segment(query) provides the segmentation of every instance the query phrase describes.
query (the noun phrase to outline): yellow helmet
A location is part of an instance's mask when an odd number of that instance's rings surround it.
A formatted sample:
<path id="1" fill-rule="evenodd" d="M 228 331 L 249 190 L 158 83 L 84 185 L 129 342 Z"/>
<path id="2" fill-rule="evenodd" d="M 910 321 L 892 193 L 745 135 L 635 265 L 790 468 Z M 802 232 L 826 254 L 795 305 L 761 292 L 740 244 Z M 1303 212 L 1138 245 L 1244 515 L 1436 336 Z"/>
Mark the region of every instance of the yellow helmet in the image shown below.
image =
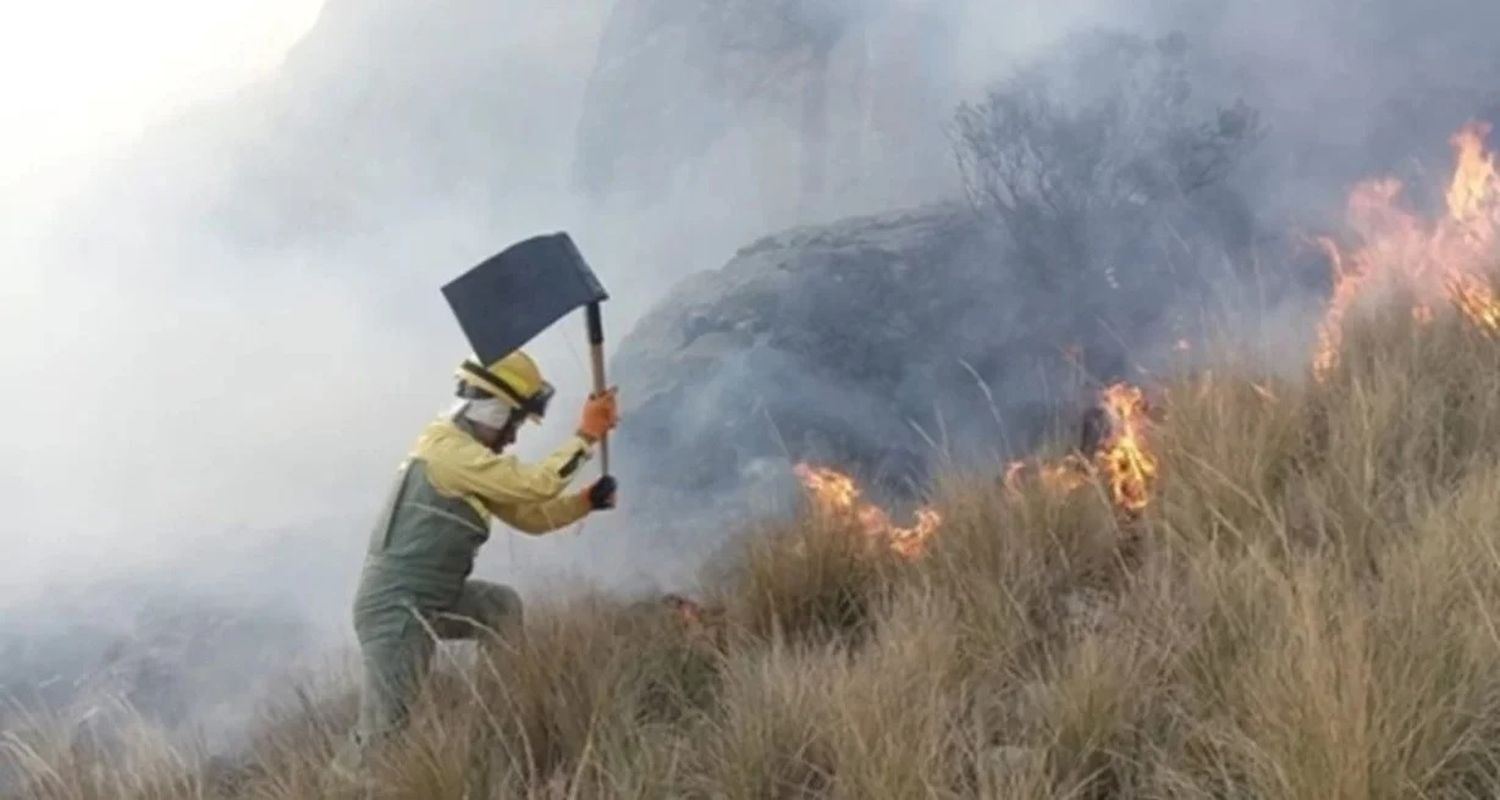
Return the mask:
<path id="1" fill-rule="evenodd" d="M 553 387 L 543 377 L 535 361 L 522 351 L 518 350 L 485 367 L 475 358 L 466 359 L 459 367 L 456 374 L 460 382 L 459 395 L 465 397 L 493 397 L 523 412 L 534 421 L 541 421 L 554 392 Z"/>

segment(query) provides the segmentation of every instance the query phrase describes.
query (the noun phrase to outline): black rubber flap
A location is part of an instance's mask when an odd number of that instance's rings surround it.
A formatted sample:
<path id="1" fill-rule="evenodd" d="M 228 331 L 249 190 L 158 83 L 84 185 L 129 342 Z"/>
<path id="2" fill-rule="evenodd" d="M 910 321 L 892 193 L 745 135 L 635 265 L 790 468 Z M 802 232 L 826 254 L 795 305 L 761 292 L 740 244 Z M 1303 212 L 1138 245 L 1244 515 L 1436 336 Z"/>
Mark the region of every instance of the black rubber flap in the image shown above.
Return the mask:
<path id="1" fill-rule="evenodd" d="M 490 258 L 443 287 L 442 291 L 475 354 L 487 365 L 516 350 L 570 311 L 608 299 L 608 295 L 566 232 L 527 239 Z"/>

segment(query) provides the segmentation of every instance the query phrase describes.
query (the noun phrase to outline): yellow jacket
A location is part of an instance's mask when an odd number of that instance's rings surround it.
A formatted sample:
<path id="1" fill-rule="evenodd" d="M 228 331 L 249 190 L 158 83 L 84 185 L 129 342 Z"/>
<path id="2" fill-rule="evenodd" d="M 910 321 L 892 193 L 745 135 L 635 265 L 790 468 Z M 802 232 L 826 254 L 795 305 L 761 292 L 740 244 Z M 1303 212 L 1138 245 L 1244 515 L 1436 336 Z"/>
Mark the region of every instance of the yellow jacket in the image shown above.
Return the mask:
<path id="1" fill-rule="evenodd" d="M 578 521 L 591 511 L 587 497 L 581 494 L 562 494 L 582 464 L 592 456 L 592 446 L 580 436 L 573 436 L 544 460 L 534 465 L 523 464 L 514 456 L 496 454 L 457 426 L 450 417 L 434 420 L 421 434 L 412 452 L 412 457 L 425 461 L 428 477 L 434 489 L 444 496 L 464 499 L 483 518 L 495 517 L 521 532 L 538 535 L 554 531 Z"/>

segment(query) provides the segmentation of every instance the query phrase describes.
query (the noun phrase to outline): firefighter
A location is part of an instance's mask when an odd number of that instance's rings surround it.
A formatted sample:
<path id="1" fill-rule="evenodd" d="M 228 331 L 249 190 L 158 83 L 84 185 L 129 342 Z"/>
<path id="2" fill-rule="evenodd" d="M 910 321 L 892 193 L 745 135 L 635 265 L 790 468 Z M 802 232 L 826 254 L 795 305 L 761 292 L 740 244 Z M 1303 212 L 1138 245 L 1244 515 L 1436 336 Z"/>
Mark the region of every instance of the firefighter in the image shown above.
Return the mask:
<path id="1" fill-rule="evenodd" d="M 372 534 L 353 607 L 354 626 L 362 653 L 363 675 L 359 716 L 351 756 L 362 764 L 367 751 L 402 728 L 435 650 L 435 639 L 502 638 L 520 629 L 522 601 L 511 587 L 469 578 L 477 552 L 489 537 L 491 517 L 527 534 L 538 535 L 561 529 L 594 512 L 613 508 L 616 490 L 615 478 L 606 475 L 581 492 L 565 491 L 597 444 L 618 422 L 614 389 L 589 397 L 576 433 L 540 463 L 526 464 L 502 452 L 515 441 L 520 426 L 543 418 L 554 391 L 531 358 L 519 350 L 490 365 L 467 359 L 457 370 L 459 404 L 424 430 L 397 475 L 394 489 Z"/>

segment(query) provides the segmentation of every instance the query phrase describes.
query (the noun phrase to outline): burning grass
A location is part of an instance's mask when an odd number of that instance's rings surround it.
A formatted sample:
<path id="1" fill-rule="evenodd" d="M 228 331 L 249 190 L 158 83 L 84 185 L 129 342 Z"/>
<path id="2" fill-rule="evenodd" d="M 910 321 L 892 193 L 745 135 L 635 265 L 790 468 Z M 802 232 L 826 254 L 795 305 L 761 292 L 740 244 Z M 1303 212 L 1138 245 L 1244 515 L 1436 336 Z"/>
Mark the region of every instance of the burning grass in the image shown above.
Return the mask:
<path id="1" fill-rule="evenodd" d="M 1454 135 L 1455 166 L 1445 196 L 1445 210 L 1430 221 L 1403 205 L 1404 185 L 1392 178 L 1367 181 L 1350 193 L 1346 214 L 1352 243 L 1342 243 L 1332 236 L 1319 238 L 1334 270 L 1334 289 L 1319 334 L 1313 362 L 1314 375 L 1322 381 L 1337 366 L 1342 349 L 1347 316 L 1367 299 L 1397 290 L 1411 293 L 1408 305 L 1413 319 L 1424 325 L 1433 319 L 1435 308 L 1445 303 L 1454 307 L 1479 330 L 1490 335 L 1500 333 L 1500 307 L 1489 278 L 1500 237 L 1500 178 L 1493 155 L 1484 145 L 1490 126 L 1472 122 Z"/>
<path id="2" fill-rule="evenodd" d="M 812 500 L 802 517 L 767 524 L 719 567 L 711 597 L 629 606 L 595 598 L 532 612 L 526 638 L 447 662 L 410 734 L 374 768 L 376 796 L 403 798 L 516 797 L 916 798 L 1021 797 L 1277 797 L 1309 799 L 1500 796 L 1500 424 L 1500 344 L 1459 299 L 1443 314 L 1417 284 L 1398 285 L 1372 314 L 1338 298 L 1355 291 L 1340 283 L 1329 311 L 1337 330 L 1336 359 L 1311 354 L 1309 380 L 1288 380 L 1244 366 L 1205 370 L 1150 389 L 1157 415 L 1136 389 L 1114 386 L 1099 398 L 1105 422 L 1068 456 L 940 480 L 911 525 L 857 494 L 857 484 L 831 471 L 803 470 Z M 351 699 L 335 692 L 284 711 L 238 764 L 217 765 L 158 744 L 81 755 L 78 733 L 46 724 L 20 724 L 0 738 L 0 763 L 14 775 L 6 795 L 26 798 L 360 797 L 324 768 L 348 721 Z M 1488 273 L 1464 267 L 1476 298 L 1492 297 Z"/>

